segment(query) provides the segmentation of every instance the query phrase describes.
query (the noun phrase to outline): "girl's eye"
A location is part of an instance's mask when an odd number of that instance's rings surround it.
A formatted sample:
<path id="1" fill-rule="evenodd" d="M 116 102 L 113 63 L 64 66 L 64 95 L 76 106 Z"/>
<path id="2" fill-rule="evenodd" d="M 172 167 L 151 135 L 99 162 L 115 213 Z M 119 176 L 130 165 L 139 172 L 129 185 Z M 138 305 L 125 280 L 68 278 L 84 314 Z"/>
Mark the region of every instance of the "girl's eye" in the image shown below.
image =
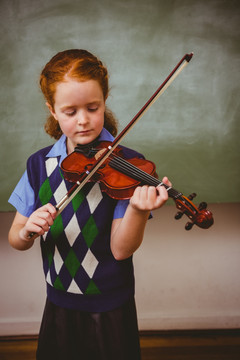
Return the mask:
<path id="1" fill-rule="evenodd" d="M 71 116 L 75 115 L 76 111 L 74 110 L 70 111 L 65 111 L 65 115 L 70 116 Z"/>
<path id="2" fill-rule="evenodd" d="M 98 110 L 98 107 L 90 107 L 92 108 L 88 108 L 89 113 L 90 112 L 94 112 Z"/>

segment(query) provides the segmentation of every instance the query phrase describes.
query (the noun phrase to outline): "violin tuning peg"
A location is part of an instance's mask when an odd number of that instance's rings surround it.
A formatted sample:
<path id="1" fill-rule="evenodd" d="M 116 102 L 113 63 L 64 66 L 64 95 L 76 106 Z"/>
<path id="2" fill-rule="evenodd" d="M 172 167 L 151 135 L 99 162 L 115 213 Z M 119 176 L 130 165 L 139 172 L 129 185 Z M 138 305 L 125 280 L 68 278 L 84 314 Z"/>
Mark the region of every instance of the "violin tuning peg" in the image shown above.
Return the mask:
<path id="1" fill-rule="evenodd" d="M 207 208 L 207 203 L 205 202 L 201 202 L 198 207 L 199 210 L 202 210 Z"/>
<path id="2" fill-rule="evenodd" d="M 190 200 L 191 200 L 196 197 L 197 194 L 195 193 L 193 193 L 189 195 L 188 198 Z"/>
<path id="3" fill-rule="evenodd" d="M 195 223 L 189 222 L 187 222 L 185 226 L 186 231 L 187 230 L 191 230 L 194 224 Z"/>
<path id="4" fill-rule="evenodd" d="M 183 214 L 183 212 L 177 212 L 175 216 L 176 221 L 177 220 L 182 218 Z"/>

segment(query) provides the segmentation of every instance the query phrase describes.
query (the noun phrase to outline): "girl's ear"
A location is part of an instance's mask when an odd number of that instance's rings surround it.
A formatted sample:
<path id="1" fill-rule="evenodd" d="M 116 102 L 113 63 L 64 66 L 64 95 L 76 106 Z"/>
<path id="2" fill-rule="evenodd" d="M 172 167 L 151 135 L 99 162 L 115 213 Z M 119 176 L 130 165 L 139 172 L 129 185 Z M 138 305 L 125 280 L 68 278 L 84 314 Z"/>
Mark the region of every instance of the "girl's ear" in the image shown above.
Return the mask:
<path id="1" fill-rule="evenodd" d="M 47 106 L 50 112 L 55 119 L 56 120 L 57 120 L 56 113 L 55 114 L 54 110 L 51 105 L 47 102 L 46 101 L 46 106 Z"/>

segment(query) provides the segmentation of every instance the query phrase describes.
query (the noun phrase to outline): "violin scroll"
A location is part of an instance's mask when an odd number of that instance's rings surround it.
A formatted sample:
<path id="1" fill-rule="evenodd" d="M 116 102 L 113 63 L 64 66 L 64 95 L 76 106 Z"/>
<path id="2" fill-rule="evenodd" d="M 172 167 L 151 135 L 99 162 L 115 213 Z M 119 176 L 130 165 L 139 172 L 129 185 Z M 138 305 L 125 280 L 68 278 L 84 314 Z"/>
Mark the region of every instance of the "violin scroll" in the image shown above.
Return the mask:
<path id="1" fill-rule="evenodd" d="M 192 221 L 186 223 L 185 228 L 187 230 L 191 230 L 194 224 L 201 228 L 206 229 L 213 225 L 214 222 L 212 213 L 208 210 L 207 209 L 207 203 L 205 202 L 201 202 L 197 208 L 191 201 L 196 196 L 195 192 L 187 197 L 183 196 L 181 196 L 176 199 L 175 200 L 176 206 L 179 210 L 175 216 L 176 220 L 180 219 L 183 215 L 186 215 Z"/>

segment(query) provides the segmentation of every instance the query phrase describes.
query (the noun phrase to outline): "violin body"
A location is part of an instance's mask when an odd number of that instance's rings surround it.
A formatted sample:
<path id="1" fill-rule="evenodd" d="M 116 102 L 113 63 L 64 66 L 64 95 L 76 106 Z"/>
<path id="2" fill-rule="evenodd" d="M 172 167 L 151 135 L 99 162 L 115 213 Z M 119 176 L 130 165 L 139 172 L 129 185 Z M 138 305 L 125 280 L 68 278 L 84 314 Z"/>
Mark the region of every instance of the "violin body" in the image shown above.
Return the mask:
<path id="1" fill-rule="evenodd" d="M 99 182 L 101 190 L 106 193 L 111 197 L 119 200 L 124 199 L 128 199 L 132 196 L 134 191 L 137 186 L 145 185 L 160 186 L 164 186 L 167 190 L 169 195 L 175 202 L 178 212 L 174 219 L 179 219 L 185 214 L 191 221 L 186 224 L 185 229 L 190 230 L 194 224 L 204 229 L 209 228 L 213 223 L 213 217 L 211 212 L 206 209 L 207 203 L 201 203 L 198 208 L 190 201 L 196 196 L 195 192 L 186 198 L 183 194 L 161 182 L 158 178 L 156 171 L 156 167 L 153 162 L 139 158 L 125 159 L 121 147 L 118 146 L 92 176 L 89 181 Z M 86 151 L 80 147 L 76 147 L 74 152 L 67 156 L 63 161 L 61 165 L 61 169 L 66 180 L 80 184 L 85 175 L 91 171 L 100 156 L 104 154 L 111 143 L 106 141 L 100 143 L 93 148 Z"/>
<path id="2" fill-rule="evenodd" d="M 118 200 L 128 199 L 132 196 L 134 191 L 137 186 L 141 185 L 141 180 L 137 180 L 132 177 L 127 175 L 116 169 L 113 169 L 114 159 L 124 159 L 121 147 L 117 147 L 114 151 L 112 156 L 108 158 L 92 177 L 89 181 L 99 182 L 101 190 L 106 193 L 111 197 Z M 88 152 L 88 156 L 86 156 L 82 150 L 77 147 L 73 153 L 72 153 L 64 159 L 61 165 L 61 169 L 65 179 L 71 182 L 81 182 L 81 177 L 88 171 L 90 171 L 99 156 L 111 143 L 106 141 L 104 141 Z M 157 178 L 155 163 L 139 158 L 128 159 L 128 163 Z"/>

